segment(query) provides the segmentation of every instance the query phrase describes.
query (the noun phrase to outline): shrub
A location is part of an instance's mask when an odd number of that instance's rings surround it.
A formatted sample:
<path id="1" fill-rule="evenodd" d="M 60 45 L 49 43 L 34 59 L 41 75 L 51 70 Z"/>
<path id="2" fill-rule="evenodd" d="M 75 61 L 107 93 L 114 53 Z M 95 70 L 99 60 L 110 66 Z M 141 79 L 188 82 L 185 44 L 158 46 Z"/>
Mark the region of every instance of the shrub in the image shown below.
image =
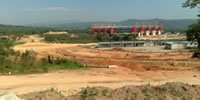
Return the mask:
<path id="1" fill-rule="evenodd" d="M 4 42 L 9 40 L 5 40 L 0 43 L 0 72 L 6 73 L 9 72 L 15 73 L 22 72 L 48 72 L 49 70 L 66 69 L 78 69 L 83 68 L 85 67 L 81 64 L 75 61 L 69 60 L 62 58 L 58 58 L 54 59 L 54 57 L 49 55 L 49 56 L 42 58 L 41 59 L 37 58 L 37 53 L 33 51 L 29 51 L 27 50 L 23 53 L 18 52 L 20 51 L 15 51 L 12 49 L 10 43 L 9 45 Z"/>
<path id="2" fill-rule="evenodd" d="M 111 40 L 116 41 L 122 40 L 121 39 L 120 35 L 114 34 L 111 38 Z"/>
<path id="3" fill-rule="evenodd" d="M 37 54 L 35 52 L 31 51 L 24 51 L 26 52 L 22 53 L 21 57 L 20 62 L 22 66 L 35 66 L 37 61 L 36 60 L 36 56 Z"/>
<path id="4" fill-rule="evenodd" d="M 97 33 L 95 39 L 96 37 L 96 40 L 100 41 L 104 40 L 103 34 L 101 33 Z"/>
<path id="5" fill-rule="evenodd" d="M 97 42 L 96 37 L 95 39 L 95 35 L 87 34 L 77 34 L 77 37 L 71 38 L 70 35 L 66 34 L 50 34 L 52 35 L 49 34 L 47 35 L 45 35 L 45 41 L 49 42 L 60 43 L 88 43 Z"/>

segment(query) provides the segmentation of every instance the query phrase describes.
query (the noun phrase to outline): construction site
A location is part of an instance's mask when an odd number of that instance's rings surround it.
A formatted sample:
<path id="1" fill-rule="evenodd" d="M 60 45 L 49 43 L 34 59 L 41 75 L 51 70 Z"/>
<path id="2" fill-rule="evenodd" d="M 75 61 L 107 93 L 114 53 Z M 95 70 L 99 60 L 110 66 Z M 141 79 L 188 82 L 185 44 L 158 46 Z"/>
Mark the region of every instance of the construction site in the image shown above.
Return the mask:
<path id="1" fill-rule="evenodd" d="M 43 91 L 50 88 L 55 88 L 62 91 L 65 96 L 69 96 L 77 93 L 84 87 L 91 86 L 99 86 L 108 87 L 114 89 L 122 87 L 128 85 L 139 85 L 150 84 L 154 86 L 164 84 L 170 82 L 181 82 L 191 84 L 199 84 L 200 82 L 199 77 L 200 63 L 199 59 L 192 58 L 192 52 L 187 50 L 183 51 L 165 50 L 160 50 L 164 47 L 127 47 L 122 50 L 116 49 L 109 49 L 95 48 L 98 44 L 94 43 L 88 44 L 65 44 L 49 43 L 41 42 L 43 38 L 36 36 L 31 36 L 25 37 L 20 40 L 26 43 L 22 45 L 15 46 L 14 49 L 23 52 L 27 50 L 33 50 L 37 52 L 39 57 L 50 55 L 52 55 L 55 57 L 62 57 L 70 59 L 75 59 L 82 64 L 86 65 L 91 69 L 87 70 L 63 70 L 54 72 L 50 72 L 42 74 L 21 75 L 1 76 L 0 77 L 1 82 L 8 84 L 0 84 L 1 89 L 0 94 L 11 92 L 21 95 L 36 92 Z M 34 40 L 34 42 L 30 41 Z M 155 50 L 160 49 L 157 51 Z"/>
<path id="2" fill-rule="evenodd" d="M 200 100 L 200 7 L 200 0 L 107 0 L 1 0 L 0 6 L 1 10 L 0 23 L 0 100 Z"/>

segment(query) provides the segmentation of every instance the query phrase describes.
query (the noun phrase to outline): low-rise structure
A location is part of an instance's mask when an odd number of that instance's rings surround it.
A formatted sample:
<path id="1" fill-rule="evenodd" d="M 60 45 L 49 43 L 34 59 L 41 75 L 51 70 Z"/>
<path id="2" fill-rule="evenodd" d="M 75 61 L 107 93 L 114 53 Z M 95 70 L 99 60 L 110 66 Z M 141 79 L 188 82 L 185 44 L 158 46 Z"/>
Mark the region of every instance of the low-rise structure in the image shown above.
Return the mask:
<path id="1" fill-rule="evenodd" d="M 150 46 L 154 46 L 154 43 L 150 41 L 121 41 L 119 42 L 99 42 L 98 45 L 99 48 L 116 47 L 137 47 Z"/>
<path id="2" fill-rule="evenodd" d="M 195 47 L 197 47 L 198 43 L 196 42 L 180 41 L 174 41 L 170 42 L 166 42 L 164 43 L 165 47 L 165 49 L 172 49 L 170 50 L 179 49 L 185 49 Z"/>
<path id="3" fill-rule="evenodd" d="M 116 42 L 99 42 L 98 45 L 99 48 L 103 48 L 116 47 L 144 47 L 159 46 L 164 46 L 166 50 L 167 49 L 174 50 L 185 49 L 195 47 L 199 46 L 198 45 L 198 43 L 196 42 L 180 41 L 162 41 L 158 43 L 157 42 L 149 41 L 118 41 Z"/>
<path id="4" fill-rule="evenodd" d="M 179 43 L 169 42 L 165 44 L 165 49 L 175 50 L 180 49 L 185 49 L 186 47 L 187 46 L 183 43 Z"/>

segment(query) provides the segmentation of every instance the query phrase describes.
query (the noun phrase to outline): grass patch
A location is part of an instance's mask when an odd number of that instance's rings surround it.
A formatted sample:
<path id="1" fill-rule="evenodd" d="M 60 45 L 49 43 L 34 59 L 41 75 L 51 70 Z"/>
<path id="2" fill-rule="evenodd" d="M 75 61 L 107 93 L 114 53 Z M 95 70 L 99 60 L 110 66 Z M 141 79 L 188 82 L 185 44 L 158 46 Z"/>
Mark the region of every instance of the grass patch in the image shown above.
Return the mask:
<path id="1" fill-rule="evenodd" d="M 195 52 L 200 53 L 200 48 L 195 47 L 197 48 L 192 48 L 192 52 Z"/>
<path id="2" fill-rule="evenodd" d="M 79 63 L 78 63 L 76 59 L 70 60 L 62 58 L 56 58 L 56 59 L 52 56 L 48 55 L 48 56 L 41 59 L 40 60 L 37 56 L 37 53 L 33 51 L 28 51 L 28 50 L 22 53 L 21 53 L 18 51 L 14 51 L 12 48 L 13 46 L 23 44 L 23 42 L 15 42 L 6 38 L 1 38 L 0 41 L 0 73 L 4 74 L 23 73 L 30 73 L 43 72 L 47 72 L 52 70 L 69 69 L 69 70 L 80 69 L 86 68 L 87 67 L 83 65 Z"/>
<path id="3" fill-rule="evenodd" d="M 90 34 L 75 34 L 78 36 L 73 38 L 68 34 L 63 34 L 57 35 L 59 34 L 55 35 L 51 34 L 53 35 L 45 35 L 44 37 L 45 41 L 53 43 L 93 43 L 98 42 L 95 38 L 95 36 Z"/>
<path id="4" fill-rule="evenodd" d="M 180 97 L 184 94 L 180 93 L 182 92 L 175 88 L 172 88 L 170 92 L 170 94 L 174 95 L 172 96 Z"/>
<path id="5" fill-rule="evenodd" d="M 70 60 L 62 58 L 56 58 L 55 60 L 53 56 L 49 56 L 45 58 L 39 59 L 39 60 L 35 58 L 37 58 L 37 54 L 35 52 L 31 51 L 27 51 L 21 54 L 19 52 L 19 54 L 15 56 L 11 56 L 5 57 L 0 58 L 0 61 L 3 63 L 0 63 L 0 73 L 7 74 L 11 74 L 28 73 L 32 73 L 47 72 L 55 70 L 70 70 L 83 69 L 88 68 L 82 64 L 79 63 L 75 60 Z"/>
<path id="6" fill-rule="evenodd" d="M 98 95 L 99 92 L 98 89 L 94 88 L 87 87 L 87 88 L 82 89 L 81 94 L 81 98 L 84 100 L 94 100 L 93 97 Z"/>
<path id="7" fill-rule="evenodd" d="M 15 42 L 14 44 L 15 46 L 18 45 L 22 45 L 26 43 L 23 42 Z"/>
<path id="8" fill-rule="evenodd" d="M 151 100 L 151 88 L 149 83 L 148 85 L 146 85 L 142 91 L 144 94 L 145 95 L 144 100 Z"/>
<path id="9" fill-rule="evenodd" d="M 109 89 L 104 89 L 102 92 L 103 96 L 107 96 L 108 90 Z"/>
<path id="10" fill-rule="evenodd" d="M 0 66 L 0 73 L 6 74 L 10 73 L 11 74 L 16 74 L 31 73 L 40 73 L 58 70 L 73 70 L 86 69 L 87 67 L 77 62 L 73 62 L 69 60 L 65 60 L 67 61 L 60 64 L 58 64 L 52 63 L 54 64 L 47 63 L 43 64 L 39 62 L 33 66 L 17 65 L 10 67 L 6 67 Z"/>

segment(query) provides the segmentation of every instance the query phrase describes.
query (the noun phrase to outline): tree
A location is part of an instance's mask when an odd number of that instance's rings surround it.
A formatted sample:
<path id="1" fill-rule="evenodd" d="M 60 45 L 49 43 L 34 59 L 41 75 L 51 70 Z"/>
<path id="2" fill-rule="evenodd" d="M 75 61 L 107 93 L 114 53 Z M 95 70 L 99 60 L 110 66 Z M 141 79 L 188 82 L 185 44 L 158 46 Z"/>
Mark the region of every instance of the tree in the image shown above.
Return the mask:
<path id="1" fill-rule="evenodd" d="M 198 48 L 200 48 L 200 20 L 198 20 L 198 23 L 193 24 L 188 27 L 190 28 L 186 31 L 187 35 L 186 33 L 188 41 L 197 41 L 198 43 Z"/>
<path id="2" fill-rule="evenodd" d="M 200 4 L 200 0 L 187 0 L 183 5 L 183 7 L 187 7 L 194 8 L 196 7 Z"/>
<path id="3" fill-rule="evenodd" d="M 190 41 L 197 41 L 198 43 L 198 47 L 200 50 L 200 18 L 197 23 L 190 25 L 188 30 L 186 31 L 187 35 L 187 39 Z M 194 8 L 198 7 L 200 4 L 200 0 L 187 0 L 183 5 L 183 7 L 187 7 Z M 197 16 L 200 17 L 200 15 Z"/>
<path id="4" fill-rule="evenodd" d="M 121 39 L 120 35 L 116 34 L 114 34 L 113 36 L 112 34 L 111 40 L 116 41 L 122 40 Z"/>
<path id="5" fill-rule="evenodd" d="M 136 35 L 134 34 L 127 34 L 123 36 L 122 40 L 127 41 L 131 41 L 136 39 Z"/>
<path id="6" fill-rule="evenodd" d="M 187 0 L 184 4 L 183 2 L 183 7 L 190 7 L 191 9 L 194 8 L 198 7 L 199 8 L 198 6 L 200 5 L 200 0 Z M 200 14 L 198 14 L 198 17 L 200 17 Z"/>
<path id="7" fill-rule="evenodd" d="M 104 39 L 103 34 L 101 33 L 97 33 L 96 36 L 96 40 L 101 41 Z"/>

